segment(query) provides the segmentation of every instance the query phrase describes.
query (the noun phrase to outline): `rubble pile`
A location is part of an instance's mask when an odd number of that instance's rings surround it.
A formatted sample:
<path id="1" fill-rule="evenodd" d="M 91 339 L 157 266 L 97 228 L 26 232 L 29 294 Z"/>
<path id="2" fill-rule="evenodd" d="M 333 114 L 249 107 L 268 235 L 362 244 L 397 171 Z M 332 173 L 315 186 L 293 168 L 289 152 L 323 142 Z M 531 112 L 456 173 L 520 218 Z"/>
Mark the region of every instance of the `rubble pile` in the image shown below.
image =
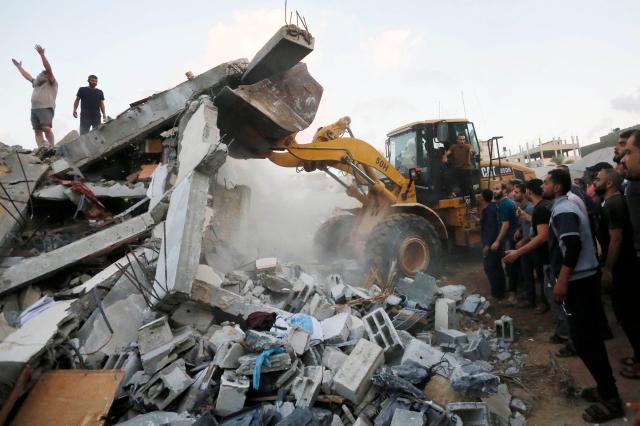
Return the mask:
<path id="1" fill-rule="evenodd" d="M 480 327 L 489 303 L 479 295 L 467 295 L 464 285 L 439 286 L 435 278 L 425 274 L 391 283 L 373 283 L 359 288 L 358 271 L 351 264 L 299 265 L 272 258 L 249 258 L 234 242 L 246 219 L 250 189 L 228 186 L 217 178 L 228 156 L 252 157 L 252 148 L 304 128 L 312 122 L 322 88 L 306 84 L 306 68 L 298 61 L 313 49 L 313 38 L 305 30 L 286 25 L 267 43 L 250 64 L 243 59 L 222 64 L 169 90 L 135 103 L 118 117 L 86 135 L 66 138 L 55 157 L 41 159 L 17 148 L 1 148 L 0 180 L 4 193 L 0 229 L 4 254 L 0 279 L 0 377 L 1 423 L 10 420 L 17 424 L 44 424 L 55 421 L 69 423 L 208 425 L 404 425 L 523 424 L 528 403 L 511 395 L 496 373 L 497 369 L 520 368 L 526 359 L 511 348 L 516 335 L 511 318 L 496 320 L 495 331 Z M 283 90 L 295 100 L 296 81 L 307 88 L 307 110 L 270 111 L 271 122 L 261 122 L 260 136 L 246 130 L 245 119 L 257 113 L 241 102 L 249 98 L 268 104 L 268 94 Z M 282 48 L 295 53 L 283 56 Z M 233 144 L 243 138 L 251 143 Z"/>

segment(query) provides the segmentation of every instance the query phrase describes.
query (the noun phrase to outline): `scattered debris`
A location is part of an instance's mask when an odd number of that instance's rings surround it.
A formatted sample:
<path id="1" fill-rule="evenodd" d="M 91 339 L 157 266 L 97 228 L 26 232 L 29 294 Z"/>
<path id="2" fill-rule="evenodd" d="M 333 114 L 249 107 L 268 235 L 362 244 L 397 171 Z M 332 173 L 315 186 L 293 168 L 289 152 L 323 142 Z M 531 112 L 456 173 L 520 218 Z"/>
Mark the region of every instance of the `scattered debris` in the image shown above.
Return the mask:
<path id="1" fill-rule="evenodd" d="M 250 63 L 240 60 L 224 63 L 169 90 L 135 103 L 116 118 L 85 135 L 70 134 L 59 146 L 55 156 L 41 159 L 16 148 L 0 148 L 0 182 L 5 189 L 0 229 L 4 257 L 0 286 L 0 400 L 4 405 L 1 418 L 15 424 L 69 423 L 150 424 L 407 425 L 488 424 L 490 413 L 516 421 L 530 410 L 526 400 L 506 398 L 507 387 L 499 378 L 515 382 L 525 369 L 525 358 L 510 346 L 514 339 L 513 319 L 504 316 L 495 323 L 495 335 L 476 324 L 489 303 L 477 293 L 466 296 L 465 285 L 439 285 L 437 278 L 420 272 L 413 278 L 379 280 L 349 264 L 289 264 L 276 257 L 252 257 L 231 242 L 244 230 L 251 189 L 244 187 L 229 188 L 217 175 L 229 157 L 254 158 L 272 144 L 308 127 L 314 119 L 323 90 L 299 61 L 313 50 L 314 38 L 304 29 L 291 25 L 281 28 Z"/>

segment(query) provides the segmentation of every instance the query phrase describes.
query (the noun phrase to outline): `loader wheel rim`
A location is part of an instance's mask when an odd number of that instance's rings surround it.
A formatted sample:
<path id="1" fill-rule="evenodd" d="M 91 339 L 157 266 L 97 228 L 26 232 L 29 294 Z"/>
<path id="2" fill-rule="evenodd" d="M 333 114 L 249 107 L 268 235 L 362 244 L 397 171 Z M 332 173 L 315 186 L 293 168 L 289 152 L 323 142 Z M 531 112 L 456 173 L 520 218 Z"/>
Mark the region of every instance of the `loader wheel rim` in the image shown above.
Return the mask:
<path id="1" fill-rule="evenodd" d="M 399 247 L 398 260 L 399 265 L 405 274 L 412 276 L 418 272 L 426 270 L 429 264 L 430 258 L 430 251 L 427 242 L 422 238 L 416 236 L 412 236 L 405 239 Z"/>

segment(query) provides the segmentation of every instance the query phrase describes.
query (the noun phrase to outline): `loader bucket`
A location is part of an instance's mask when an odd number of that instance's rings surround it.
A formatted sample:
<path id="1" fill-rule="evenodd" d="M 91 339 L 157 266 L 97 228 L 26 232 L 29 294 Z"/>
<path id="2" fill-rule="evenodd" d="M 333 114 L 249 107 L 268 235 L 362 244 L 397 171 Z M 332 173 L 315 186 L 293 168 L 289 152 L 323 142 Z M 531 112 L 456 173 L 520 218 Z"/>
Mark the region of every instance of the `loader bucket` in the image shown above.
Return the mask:
<path id="1" fill-rule="evenodd" d="M 215 104 L 219 108 L 218 123 L 224 142 L 229 144 L 229 155 L 238 158 L 263 158 L 275 141 L 303 130 L 310 126 L 315 117 L 322 95 L 322 86 L 310 76 L 305 64 L 299 63 L 290 69 L 249 85 L 242 85 L 234 89 L 224 87 L 215 98 Z"/>

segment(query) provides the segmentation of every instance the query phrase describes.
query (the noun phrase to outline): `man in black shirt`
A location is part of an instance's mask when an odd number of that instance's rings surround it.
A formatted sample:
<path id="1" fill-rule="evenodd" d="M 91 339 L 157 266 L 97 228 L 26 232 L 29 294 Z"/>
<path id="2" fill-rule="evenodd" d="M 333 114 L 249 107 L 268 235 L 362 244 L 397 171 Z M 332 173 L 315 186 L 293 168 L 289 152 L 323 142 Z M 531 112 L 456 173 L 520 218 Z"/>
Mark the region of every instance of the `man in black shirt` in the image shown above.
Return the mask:
<path id="1" fill-rule="evenodd" d="M 106 115 L 104 101 L 104 95 L 102 91 L 96 88 L 99 79 L 94 75 L 89 75 L 88 80 L 89 86 L 79 88 L 74 103 L 73 116 L 77 118 L 77 108 L 81 102 L 80 125 L 80 135 L 84 134 L 100 125 L 102 113 L 102 120 L 106 120 Z"/>
<path id="2" fill-rule="evenodd" d="M 633 348 L 634 354 L 631 365 L 624 365 L 620 375 L 625 377 L 640 380 L 640 323 L 637 319 L 635 311 L 637 301 L 640 296 L 640 288 L 635 281 L 637 280 L 634 269 L 636 257 L 632 238 L 633 232 L 625 199 L 619 190 L 623 179 L 614 169 L 604 169 L 598 173 L 594 181 L 597 194 L 604 199 L 601 218 L 600 229 L 608 232 L 602 232 L 602 248 L 604 263 L 601 281 L 604 287 L 612 288 L 612 298 L 614 311 Z"/>
<path id="3" fill-rule="evenodd" d="M 488 189 L 484 189 L 481 194 L 482 196 L 480 201 L 481 213 L 481 235 L 484 271 L 490 283 L 492 297 L 499 299 L 503 299 L 506 285 L 505 276 L 501 261 L 501 252 L 491 251 L 490 247 L 495 241 L 499 232 L 499 227 L 497 207 L 495 202 L 493 202 L 493 192 Z"/>

